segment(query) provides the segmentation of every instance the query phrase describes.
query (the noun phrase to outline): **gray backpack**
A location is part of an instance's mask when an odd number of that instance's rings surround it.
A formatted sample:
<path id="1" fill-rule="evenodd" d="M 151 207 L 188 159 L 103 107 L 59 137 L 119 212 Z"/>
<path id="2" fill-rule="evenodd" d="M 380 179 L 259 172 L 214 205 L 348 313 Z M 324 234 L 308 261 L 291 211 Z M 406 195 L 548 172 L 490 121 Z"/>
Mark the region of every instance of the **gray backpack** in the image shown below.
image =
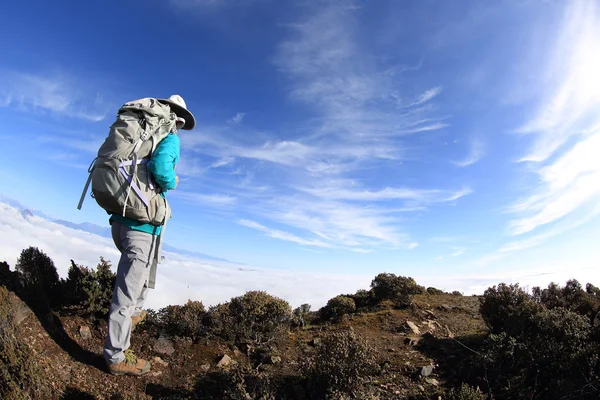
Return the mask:
<path id="1" fill-rule="evenodd" d="M 158 226 L 164 225 L 171 215 L 171 211 L 166 199 L 161 195 L 162 189 L 154 182 L 147 165 L 158 143 L 170 133 L 176 131 L 175 120 L 176 116 L 171 111 L 169 106 L 159 102 L 153 98 L 144 98 L 126 103 L 119 109 L 117 119 L 110 128 L 109 134 L 89 168 L 89 176 L 78 205 L 80 210 L 91 181 L 92 189 L 92 196 L 101 207 L 109 213 L 116 214 L 144 223 L 148 223 Z"/>

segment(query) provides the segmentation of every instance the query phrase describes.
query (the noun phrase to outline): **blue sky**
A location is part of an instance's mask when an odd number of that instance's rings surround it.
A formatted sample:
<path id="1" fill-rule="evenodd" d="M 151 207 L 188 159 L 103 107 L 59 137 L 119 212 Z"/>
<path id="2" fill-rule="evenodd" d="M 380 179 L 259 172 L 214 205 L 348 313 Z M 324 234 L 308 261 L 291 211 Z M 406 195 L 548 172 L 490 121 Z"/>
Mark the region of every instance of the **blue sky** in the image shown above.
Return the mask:
<path id="1" fill-rule="evenodd" d="M 166 241 L 175 246 L 261 267 L 308 272 L 373 275 L 385 271 L 414 276 L 514 276 L 515 272 L 543 277 L 553 271 L 568 271 L 580 281 L 597 281 L 600 196 L 600 23 L 600 4 L 594 1 L 376 1 L 173 0 L 167 1 L 13 2 L 4 6 L 0 18 L 0 119 L 0 181 L 3 194 L 59 219 L 107 225 L 107 216 L 89 196 L 82 212 L 75 209 L 87 175 L 86 170 L 121 104 L 136 98 L 182 95 L 198 121 L 195 130 L 181 133 L 180 187 L 169 194 L 175 217 L 170 221 Z"/>

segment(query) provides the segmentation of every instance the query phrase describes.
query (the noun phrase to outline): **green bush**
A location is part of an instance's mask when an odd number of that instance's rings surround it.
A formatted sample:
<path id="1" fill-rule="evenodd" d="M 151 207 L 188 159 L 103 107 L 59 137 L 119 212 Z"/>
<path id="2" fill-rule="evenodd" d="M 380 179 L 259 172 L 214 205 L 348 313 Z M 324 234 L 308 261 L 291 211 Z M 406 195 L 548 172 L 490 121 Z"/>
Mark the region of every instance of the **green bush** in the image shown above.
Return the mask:
<path id="1" fill-rule="evenodd" d="M 554 283 L 544 290 L 535 287 L 531 297 L 516 285 L 501 285 L 486 290 L 481 305 L 481 311 L 492 332 L 478 351 L 477 361 L 486 371 L 486 379 L 499 398 L 518 398 L 523 393 L 536 393 L 536 399 L 570 398 L 597 399 L 600 392 L 595 382 L 600 382 L 599 341 L 600 326 L 593 325 L 589 317 L 589 307 L 593 297 L 575 281 L 569 281 L 563 289 Z"/>
<path id="2" fill-rule="evenodd" d="M 432 295 L 439 295 L 444 294 L 444 291 L 441 290 L 434 287 L 428 287 L 426 290 L 427 294 Z"/>
<path id="3" fill-rule="evenodd" d="M 359 398 L 364 389 L 364 385 L 368 378 L 376 372 L 376 367 L 374 355 L 374 351 L 366 341 L 351 330 L 331 334 L 323 339 L 322 344 L 316 348 L 316 352 L 305 358 L 301 365 L 301 372 L 306 381 L 310 399 L 338 399 L 347 397 L 354 398 Z"/>
<path id="4" fill-rule="evenodd" d="M 77 265 L 71 259 L 71 266 L 68 272 L 68 277 L 62 284 L 67 297 L 65 302 L 70 305 L 81 306 L 84 312 L 88 315 L 100 318 L 106 318 L 109 312 L 116 278 L 116 274 L 112 273 L 110 262 L 101 257 L 100 261 L 95 270 L 90 269 L 86 267 Z"/>
<path id="5" fill-rule="evenodd" d="M 238 400 L 276 400 L 282 398 L 277 396 L 277 386 L 268 374 L 259 372 L 254 369 L 241 364 L 233 365 L 229 370 L 222 370 L 198 376 L 197 380 L 194 386 L 193 396 L 182 396 L 182 398 L 192 398 L 206 400 L 221 400 L 225 399 Z"/>
<path id="6" fill-rule="evenodd" d="M 202 323 L 203 318 L 206 311 L 201 301 L 195 301 L 189 300 L 184 306 L 176 305 L 170 305 L 159 310 L 157 314 L 153 319 L 155 318 L 159 327 L 173 335 L 184 337 L 190 337 L 196 342 L 201 333 Z"/>
<path id="7" fill-rule="evenodd" d="M 475 388 L 470 386 L 464 383 L 458 388 L 454 388 L 449 391 L 448 395 L 447 400 L 484 400 L 488 397 L 477 387 Z"/>
<path id="8" fill-rule="evenodd" d="M 49 398 L 48 388 L 44 386 L 43 373 L 32 352 L 24 342 L 24 335 L 20 334 L 15 321 L 18 309 L 16 297 L 4 287 L 0 285 L 0 398 L 5 399 Z"/>
<path id="9" fill-rule="evenodd" d="M 24 285 L 31 296 L 37 300 L 44 302 L 53 307 L 59 305 L 60 301 L 59 299 L 60 291 L 58 290 L 59 282 L 59 277 L 55 266 L 52 260 L 42 251 L 35 247 L 29 247 L 21 252 L 20 256 L 17 261 L 16 270 L 20 275 Z"/>
<path id="10" fill-rule="evenodd" d="M 400 276 L 390 273 L 381 273 L 374 278 L 371 284 L 375 300 L 379 302 L 386 300 L 394 301 L 397 305 L 402 306 L 408 305 L 410 301 L 410 296 L 416 294 L 421 294 L 425 292 L 425 288 L 417 284 L 413 278 Z"/>
<path id="11" fill-rule="evenodd" d="M 344 315 L 352 313 L 356 311 L 356 307 L 355 303 L 353 299 L 345 296 L 340 295 L 333 298 L 328 301 L 327 305 L 320 310 L 320 315 L 323 320 L 329 320 L 340 321 Z"/>
<path id="12" fill-rule="evenodd" d="M 588 283 L 585 291 L 577 280 L 569 280 L 563 288 L 555 283 L 551 283 L 547 288 L 542 290 L 538 287 L 532 288 L 532 296 L 535 301 L 549 309 L 560 308 L 566 308 L 575 311 L 580 314 L 585 315 L 592 320 L 600 309 L 600 298 L 596 294 L 598 289 L 594 286 Z"/>
<path id="13" fill-rule="evenodd" d="M 250 291 L 242 296 L 232 298 L 230 302 L 211 307 L 202 322 L 207 328 L 207 333 L 222 337 L 227 340 L 233 340 L 239 342 L 252 341 L 259 343 L 271 341 L 279 333 L 289 327 L 291 319 L 291 307 L 287 301 L 270 295 L 263 291 Z"/>
<path id="14" fill-rule="evenodd" d="M 501 283 L 498 287 L 494 286 L 487 289 L 481 299 L 480 310 L 482 316 L 484 320 L 493 333 L 507 332 L 510 336 L 518 336 L 522 331 L 527 322 L 541 309 L 538 305 L 518 284 L 508 285 Z"/>
<path id="15" fill-rule="evenodd" d="M 348 296 L 354 300 L 357 310 L 363 309 L 367 309 L 371 307 L 376 303 L 373 292 L 372 290 L 359 289 L 354 295 Z"/>
<path id="16" fill-rule="evenodd" d="M 307 325 L 310 314 L 310 310 L 311 308 L 310 304 L 302 304 L 301 306 L 293 310 L 292 315 L 292 324 L 297 327 L 303 327 Z"/>

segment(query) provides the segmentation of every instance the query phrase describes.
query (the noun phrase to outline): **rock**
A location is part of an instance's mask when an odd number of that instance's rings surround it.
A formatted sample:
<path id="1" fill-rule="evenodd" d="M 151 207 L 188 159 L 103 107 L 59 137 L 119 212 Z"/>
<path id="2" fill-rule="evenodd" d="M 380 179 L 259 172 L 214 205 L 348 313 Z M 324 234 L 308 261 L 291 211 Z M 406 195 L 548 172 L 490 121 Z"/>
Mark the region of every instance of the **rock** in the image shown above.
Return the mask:
<path id="1" fill-rule="evenodd" d="M 446 324 L 444 327 L 445 327 L 446 333 L 449 339 L 450 338 L 454 338 L 454 334 L 453 333 Z"/>
<path id="2" fill-rule="evenodd" d="M 210 364 L 206 363 L 205 363 L 201 365 L 200 368 L 203 372 L 206 372 L 210 370 Z"/>
<path id="3" fill-rule="evenodd" d="M 435 319 L 438 317 L 432 312 L 434 311 L 429 310 L 425 310 L 425 314 L 429 317 Z"/>
<path id="4" fill-rule="evenodd" d="M 250 354 L 254 352 L 254 346 L 252 343 L 244 342 L 239 345 L 240 350 L 248 356 L 250 356 Z"/>
<path id="5" fill-rule="evenodd" d="M 416 335 L 420 335 L 420 331 L 416 324 L 415 324 L 412 322 L 407 320 L 406 323 L 406 324 L 412 332 Z"/>
<path id="6" fill-rule="evenodd" d="M 227 355 L 225 354 L 220 360 L 217 364 L 217 367 L 222 368 L 228 367 L 228 366 L 236 364 L 236 362 Z"/>
<path id="7" fill-rule="evenodd" d="M 453 310 L 453 307 L 446 304 L 441 304 L 443 305 L 439 305 L 437 308 L 443 311 L 449 312 Z"/>
<path id="8" fill-rule="evenodd" d="M 421 337 L 420 336 L 410 335 L 404 341 L 405 344 L 411 346 L 416 346 L 419 342 L 421 339 Z"/>
<path id="9" fill-rule="evenodd" d="M 24 320 L 31 314 L 33 314 L 33 313 L 29 307 L 23 301 L 19 300 L 17 302 L 17 309 L 15 317 L 15 325 L 18 325 Z"/>
<path id="10" fill-rule="evenodd" d="M 271 356 L 270 355 L 269 360 L 270 363 L 275 365 L 281 363 L 282 360 L 280 356 Z"/>
<path id="11" fill-rule="evenodd" d="M 163 367 L 167 367 L 169 364 L 169 363 L 164 361 L 159 357 L 157 356 L 153 358 L 153 364 L 157 364 L 163 366 Z"/>
<path id="12" fill-rule="evenodd" d="M 91 338 L 92 337 L 91 332 L 89 327 L 84 325 L 79 328 L 79 333 L 82 339 L 86 340 Z"/>
<path id="13" fill-rule="evenodd" d="M 243 353 L 236 348 L 233 352 L 235 356 L 240 357 L 244 355 Z"/>
<path id="14" fill-rule="evenodd" d="M 313 346 L 317 346 L 321 344 L 321 338 L 317 337 L 316 337 L 311 341 L 311 343 Z"/>
<path id="15" fill-rule="evenodd" d="M 168 355 L 172 355 L 175 351 L 173 345 L 169 339 L 163 336 L 160 336 L 156 341 L 154 345 L 154 351 L 160 354 Z"/>
<path id="16" fill-rule="evenodd" d="M 436 379 L 432 378 L 425 378 L 425 382 L 434 386 L 439 386 L 439 382 Z"/>
<path id="17" fill-rule="evenodd" d="M 419 368 L 419 372 L 421 376 L 426 377 L 430 376 L 432 374 L 434 367 L 434 365 L 426 365 L 428 366 L 423 366 Z"/>

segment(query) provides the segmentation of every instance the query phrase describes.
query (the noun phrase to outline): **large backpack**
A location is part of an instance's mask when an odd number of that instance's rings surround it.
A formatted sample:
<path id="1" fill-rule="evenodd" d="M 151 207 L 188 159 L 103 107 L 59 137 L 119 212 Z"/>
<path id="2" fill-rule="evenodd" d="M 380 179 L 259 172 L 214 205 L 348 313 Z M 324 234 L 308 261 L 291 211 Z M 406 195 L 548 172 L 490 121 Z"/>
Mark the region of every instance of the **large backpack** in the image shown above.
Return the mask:
<path id="1" fill-rule="evenodd" d="M 101 207 L 111 214 L 117 214 L 144 223 L 148 223 L 158 226 L 165 224 L 172 214 L 165 197 L 161 195 L 162 189 L 154 182 L 147 166 L 158 143 L 171 132 L 176 130 L 175 121 L 176 116 L 167 104 L 160 103 L 155 98 L 144 98 L 126 103 L 119 109 L 117 118 L 110 128 L 109 134 L 88 170 L 90 174 L 79 202 L 77 209 L 81 209 L 90 181 L 92 186 L 92 196 Z"/>

